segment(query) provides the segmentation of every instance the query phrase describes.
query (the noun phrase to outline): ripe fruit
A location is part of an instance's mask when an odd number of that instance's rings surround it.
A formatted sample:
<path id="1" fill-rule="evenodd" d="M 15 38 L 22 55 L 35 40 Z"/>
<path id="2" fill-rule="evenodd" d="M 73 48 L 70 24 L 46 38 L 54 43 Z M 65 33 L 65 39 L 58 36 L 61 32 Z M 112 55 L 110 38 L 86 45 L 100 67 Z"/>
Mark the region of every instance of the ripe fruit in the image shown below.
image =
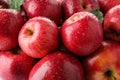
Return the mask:
<path id="1" fill-rule="evenodd" d="M 87 12 L 79 12 L 77 13 L 76 13 L 69 18 L 64 22 L 62 26 L 61 33 L 62 39 L 64 44 L 68 49 L 69 50 L 75 54 L 79 55 L 80 56 L 84 56 L 88 55 L 94 51 L 100 46 L 103 39 L 103 31 L 102 26 L 100 22 L 97 18 L 96 16 L 91 13 Z"/>
<path id="2" fill-rule="evenodd" d="M 102 11 L 104 15 L 106 14 L 108 10 L 115 6 L 120 4 L 120 0 L 98 0 L 100 7 L 101 12 Z"/>
<path id="3" fill-rule="evenodd" d="M 101 47 L 95 52 L 94 51 L 94 55 L 89 56 L 85 59 L 84 60 L 85 72 L 87 80 L 120 80 L 120 59 L 119 61 L 120 57 L 120 44 L 116 42 L 111 41 L 107 40 L 109 41 L 105 41 L 103 42 Z"/>
<path id="4" fill-rule="evenodd" d="M 120 21 L 120 14 L 119 16 L 120 12 L 120 5 L 118 5 L 114 7 L 109 10 L 106 14 L 104 18 L 104 33 L 106 37 L 106 38 L 111 39 L 116 41 L 120 41 L 120 23 L 119 25 Z"/>
<path id="5" fill-rule="evenodd" d="M 29 1 L 26 0 L 23 4 L 23 8 L 24 8 L 29 18 L 32 18 L 38 16 L 43 16 L 49 18 L 55 22 L 57 24 L 59 24 L 61 17 L 61 6 L 57 0 L 27 0 Z"/>
<path id="6" fill-rule="evenodd" d="M 81 64 L 77 59 L 72 56 L 70 56 L 70 55 L 63 52 L 55 52 L 50 54 L 49 54 L 40 60 L 32 69 L 29 76 L 29 80 L 84 80 L 84 76 L 83 71 Z"/>
<path id="7" fill-rule="evenodd" d="M 0 9 L 0 50 L 8 50 L 13 48 L 17 46 L 18 46 L 18 35 L 19 31 L 21 28 L 23 24 L 23 22 L 24 22 L 22 17 L 18 11 L 11 9 Z"/>
<path id="8" fill-rule="evenodd" d="M 12 51 L 14 52 L 10 51 L 6 51 L 0 52 L 0 80 L 28 80 L 28 77 L 29 73 L 34 65 L 35 65 L 36 61 L 36 60 L 28 56 L 22 52 L 19 53 L 19 54 L 15 52 L 15 50 Z"/>
<path id="9" fill-rule="evenodd" d="M 31 19 L 30 19 L 25 23 L 20 31 L 18 38 L 19 44 L 23 51 L 30 56 L 36 58 L 40 58 L 48 54 L 48 53 L 57 49 L 59 45 L 59 39 L 58 28 L 55 23 L 50 20 L 50 19 L 43 17 L 35 17 Z"/>
<path id="10" fill-rule="evenodd" d="M 63 0 L 63 8 L 64 16 L 66 19 L 73 15 L 75 13 L 81 11 L 89 11 L 97 9 L 99 9 L 99 4 L 97 0 Z"/>
<path id="11" fill-rule="evenodd" d="M 0 8 L 9 8 L 7 9 L 0 9 L 0 80 L 120 80 L 119 75 L 120 77 L 120 73 L 119 66 L 120 68 L 119 57 L 119 52 L 120 44 L 115 41 L 120 41 L 119 36 L 120 31 L 119 24 L 120 24 L 119 15 L 120 14 L 119 7 L 114 5 L 119 4 L 120 0 L 113 0 L 115 1 L 110 0 L 0 0 Z M 10 50 L 17 46 L 24 51 L 14 55 L 13 53 L 17 52 L 14 50 Z M 103 15 L 101 11 L 103 11 L 110 8 L 111 7 L 110 11 Z M 103 41 L 107 39 L 109 40 L 111 39 L 115 42 L 109 41 Z M 1 2 L 7 3 L 8 7 L 4 5 L 5 4 Z M 116 6 L 113 9 L 112 6 Z M 37 64 L 37 60 L 40 60 Z M 81 65 L 81 61 L 84 60 Z M 99 5 L 98 1 L 101 3 Z"/>

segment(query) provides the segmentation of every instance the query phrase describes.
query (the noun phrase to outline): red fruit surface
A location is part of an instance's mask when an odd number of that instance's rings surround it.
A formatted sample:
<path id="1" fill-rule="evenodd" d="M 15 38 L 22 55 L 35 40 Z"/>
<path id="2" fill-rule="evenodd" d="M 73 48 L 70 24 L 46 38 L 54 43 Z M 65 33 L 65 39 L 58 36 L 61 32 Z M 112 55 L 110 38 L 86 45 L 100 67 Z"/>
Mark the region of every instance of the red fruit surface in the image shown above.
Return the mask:
<path id="1" fill-rule="evenodd" d="M 49 54 L 39 61 L 32 69 L 29 76 L 29 80 L 84 80 L 83 68 L 82 68 L 81 64 L 77 59 L 72 56 L 70 56 L 70 55 L 63 52 L 55 52 L 50 54 Z"/>
<path id="2" fill-rule="evenodd" d="M 63 0 L 62 6 L 63 6 L 64 17 L 67 19 L 68 18 L 74 14 L 74 13 L 82 11 L 86 11 L 90 12 L 88 11 L 99 9 L 99 4 L 97 0 Z"/>
<path id="3" fill-rule="evenodd" d="M 103 25 L 104 29 L 104 33 L 107 39 L 115 40 L 116 41 L 120 41 L 120 23 L 119 25 L 120 21 L 120 5 L 116 5 L 118 6 L 115 6 L 109 10 L 106 14 L 104 18 L 104 27 Z"/>
<path id="4" fill-rule="evenodd" d="M 120 0 L 98 0 L 100 6 L 100 10 L 104 13 L 102 14 L 106 14 L 107 11 L 113 7 L 120 4 Z"/>
<path id="5" fill-rule="evenodd" d="M 85 60 L 84 58 L 84 63 L 83 63 L 85 67 L 85 72 L 87 80 L 120 80 L 120 59 L 119 61 L 120 57 L 120 44 L 114 41 L 107 40 L 109 41 L 103 41 L 102 45 L 95 53 L 94 51 L 94 55 L 88 56 Z"/>
<path id="6" fill-rule="evenodd" d="M 5 52 L 0 52 L 0 80 L 28 80 L 28 77 L 29 73 L 34 65 L 35 65 L 36 61 L 36 60 L 30 57 L 23 53 L 17 54 L 13 52 L 9 51 L 3 51 Z"/>
<path id="7" fill-rule="evenodd" d="M 30 56 L 36 58 L 40 58 L 46 55 L 50 52 L 55 50 L 58 49 L 59 43 L 59 37 L 58 28 L 55 23 L 50 20 L 50 19 L 43 17 L 35 17 L 33 18 L 28 20 L 24 25 L 20 31 L 18 38 L 19 44 L 23 51 Z"/>
<path id="8" fill-rule="evenodd" d="M 75 54 L 81 56 L 85 56 L 90 54 L 94 51 L 100 46 L 103 39 L 103 32 L 102 25 L 95 15 L 91 14 L 93 13 L 85 12 L 79 12 L 74 14 L 64 22 L 62 26 L 61 33 L 62 39 L 64 44 L 68 49 L 69 50 Z"/>
<path id="9" fill-rule="evenodd" d="M 43 16 L 49 18 L 55 22 L 57 24 L 59 24 L 61 17 L 61 6 L 57 0 L 27 0 L 29 1 L 26 0 L 23 4 L 23 8 L 24 8 L 29 18 L 32 18 L 38 16 Z"/>
<path id="10" fill-rule="evenodd" d="M 18 36 L 19 30 L 20 30 L 22 26 L 24 21 L 23 20 L 22 15 L 21 17 L 20 13 L 15 10 L 11 9 L 0 9 L 0 50 L 6 50 L 11 49 L 17 46 L 18 46 Z"/>

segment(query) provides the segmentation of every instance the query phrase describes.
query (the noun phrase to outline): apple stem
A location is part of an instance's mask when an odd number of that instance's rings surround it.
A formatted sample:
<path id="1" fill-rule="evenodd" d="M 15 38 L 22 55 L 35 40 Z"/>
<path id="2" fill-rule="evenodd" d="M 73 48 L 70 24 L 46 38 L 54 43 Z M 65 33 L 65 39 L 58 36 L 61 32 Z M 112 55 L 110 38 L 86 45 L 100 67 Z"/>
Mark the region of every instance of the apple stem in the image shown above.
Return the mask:
<path id="1" fill-rule="evenodd" d="M 113 80 L 117 80 L 115 76 L 113 74 L 112 76 Z"/>
<path id="2" fill-rule="evenodd" d="M 87 9 L 85 8 L 87 7 L 85 3 L 82 3 L 82 4 L 83 9 Z"/>
<path id="3" fill-rule="evenodd" d="M 105 73 L 106 77 L 109 78 L 113 78 L 110 80 L 117 80 L 116 76 L 112 75 L 114 74 L 112 70 L 107 70 Z"/>
<path id="4" fill-rule="evenodd" d="M 31 29 L 26 29 L 27 35 L 29 36 L 33 35 L 33 30 Z"/>

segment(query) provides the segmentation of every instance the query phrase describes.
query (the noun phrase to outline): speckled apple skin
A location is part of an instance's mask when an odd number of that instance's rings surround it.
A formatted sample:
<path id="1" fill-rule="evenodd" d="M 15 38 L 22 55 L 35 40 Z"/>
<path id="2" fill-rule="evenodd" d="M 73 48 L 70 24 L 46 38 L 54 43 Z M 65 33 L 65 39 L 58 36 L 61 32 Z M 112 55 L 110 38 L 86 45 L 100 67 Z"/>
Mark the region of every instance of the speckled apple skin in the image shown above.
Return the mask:
<path id="1" fill-rule="evenodd" d="M 62 3 L 64 16 L 66 19 L 73 15 L 74 13 L 82 11 L 89 11 L 87 12 L 94 10 L 99 9 L 99 4 L 97 0 L 63 0 L 63 2 Z"/>
<path id="2" fill-rule="evenodd" d="M 4 52 L 0 52 L 0 80 L 28 80 L 29 72 L 30 72 L 32 68 L 35 64 L 35 63 L 38 61 L 34 59 L 23 53 L 23 52 L 18 54 L 10 51 L 2 51 Z"/>
<path id="3" fill-rule="evenodd" d="M 11 49 L 17 46 L 18 46 L 18 35 L 20 30 L 24 23 L 23 17 L 21 15 L 18 11 L 11 9 L 0 9 L 0 51 L 7 50 Z"/>
<path id="4" fill-rule="evenodd" d="M 120 31 L 120 26 L 119 28 L 120 24 L 119 25 L 120 21 L 120 14 L 119 16 L 120 12 L 120 5 L 118 5 L 114 7 L 109 10 L 106 14 L 104 18 L 104 23 L 102 24 L 104 24 L 103 28 L 105 37 L 108 39 L 116 41 L 120 41 L 120 35 L 119 37 L 120 33 L 119 35 Z"/>
<path id="5" fill-rule="evenodd" d="M 32 18 L 38 16 L 43 16 L 49 18 L 55 22 L 57 24 L 59 24 L 61 19 L 62 13 L 61 7 L 60 3 L 56 0 L 29 0 L 23 3 L 23 9 L 24 7 L 26 14 L 27 12 L 28 18 Z"/>
<path id="6" fill-rule="evenodd" d="M 86 56 L 90 54 L 96 50 L 101 44 L 101 43 L 103 40 L 103 30 L 102 25 L 95 15 L 91 14 L 93 13 L 85 12 L 79 12 L 77 13 L 76 13 L 65 21 L 62 26 L 61 33 L 62 39 L 64 44 L 68 49 L 69 50 L 73 53 L 80 56 Z"/>
<path id="7" fill-rule="evenodd" d="M 119 80 L 120 78 L 120 68 L 119 70 L 120 66 L 120 60 L 119 62 L 120 56 L 120 44 L 116 42 L 108 40 L 102 42 L 102 46 L 95 52 L 94 53 L 94 54 L 82 60 L 84 60 L 84 64 L 83 62 L 84 65 L 86 77 L 87 79 L 85 80 L 110 80 L 114 79 Z M 106 76 L 105 73 L 107 71 L 112 71 L 112 74 L 110 78 L 110 76 Z"/>
<path id="8" fill-rule="evenodd" d="M 19 33 L 18 40 L 20 46 L 23 51 L 28 55 L 34 58 L 41 58 L 46 55 L 53 51 L 58 49 L 59 45 L 59 33 L 57 25 L 52 21 L 48 18 L 44 17 L 33 17 L 35 18 L 30 19 L 24 24 Z M 32 34 L 29 34 L 29 32 L 32 32 Z"/>
<path id="9" fill-rule="evenodd" d="M 46 56 L 37 63 L 32 69 L 29 76 L 29 80 L 84 80 L 84 74 L 82 66 L 80 62 L 74 57 L 70 55 L 63 52 L 56 52 L 52 53 Z"/>

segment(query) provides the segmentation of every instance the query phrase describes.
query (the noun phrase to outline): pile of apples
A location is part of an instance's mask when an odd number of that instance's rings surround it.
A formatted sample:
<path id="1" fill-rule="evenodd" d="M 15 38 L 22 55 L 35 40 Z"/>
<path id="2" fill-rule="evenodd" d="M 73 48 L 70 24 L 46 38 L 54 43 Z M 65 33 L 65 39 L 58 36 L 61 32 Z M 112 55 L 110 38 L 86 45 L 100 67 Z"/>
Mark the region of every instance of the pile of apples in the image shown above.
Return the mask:
<path id="1" fill-rule="evenodd" d="M 0 58 L 0 80 L 120 80 L 120 22 L 120 0 L 0 0 Z"/>

